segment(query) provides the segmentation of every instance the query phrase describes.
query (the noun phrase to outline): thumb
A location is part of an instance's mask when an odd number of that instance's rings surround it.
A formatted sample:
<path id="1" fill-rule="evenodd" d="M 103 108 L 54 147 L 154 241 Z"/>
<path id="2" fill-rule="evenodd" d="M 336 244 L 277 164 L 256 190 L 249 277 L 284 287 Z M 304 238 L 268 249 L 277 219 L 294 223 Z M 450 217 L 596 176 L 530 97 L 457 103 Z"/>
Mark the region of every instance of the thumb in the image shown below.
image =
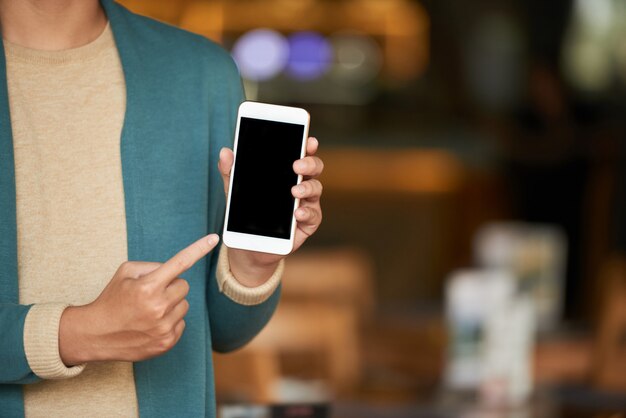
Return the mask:
<path id="1" fill-rule="evenodd" d="M 226 196 L 228 193 L 229 186 L 230 180 L 230 175 L 234 160 L 234 155 L 232 150 L 226 147 L 225 147 L 220 150 L 218 168 L 222 177 L 224 185 L 224 189 Z"/>

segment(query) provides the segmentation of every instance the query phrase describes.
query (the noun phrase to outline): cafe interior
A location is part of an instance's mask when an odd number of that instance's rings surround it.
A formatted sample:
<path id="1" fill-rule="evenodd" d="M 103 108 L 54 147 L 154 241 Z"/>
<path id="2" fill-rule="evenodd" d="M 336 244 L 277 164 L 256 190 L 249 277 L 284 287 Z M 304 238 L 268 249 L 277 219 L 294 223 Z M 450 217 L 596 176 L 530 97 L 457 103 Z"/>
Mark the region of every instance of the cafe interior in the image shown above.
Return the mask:
<path id="1" fill-rule="evenodd" d="M 323 225 L 304 247 L 287 258 L 280 305 L 266 328 L 244 348 L 228 354 L 214 354 L 218 407 L 221 418 L 266 417 L 406 418 L 411 417 L 626 417 L 626 14 L 626 0 L 198 0 L 119 0 L 127 8 L 206 37 L 222 45 L 237 62 L 248 100 L 303 107 L 311 114 L 311 134 L 320 141 L 319 155 L 324 161 Z"/>

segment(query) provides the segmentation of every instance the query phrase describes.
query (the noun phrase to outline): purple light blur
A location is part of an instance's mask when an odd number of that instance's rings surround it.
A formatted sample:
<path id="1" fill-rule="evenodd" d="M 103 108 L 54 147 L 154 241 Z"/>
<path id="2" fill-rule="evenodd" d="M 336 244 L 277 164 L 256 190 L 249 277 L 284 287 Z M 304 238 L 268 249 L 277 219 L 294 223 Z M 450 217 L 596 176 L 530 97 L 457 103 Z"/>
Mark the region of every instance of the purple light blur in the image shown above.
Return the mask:
<path id="1" fill-rule="evenodd" d="M 287 41 L 282 35 L 275 31 L 268 29 L 259 29 L 248 32 L 238 39 L 233 49 L 232 54 L 238 66 L 242 76 L 250 80 L 259 81 L 264 81 L 272 78 L 279 74 L 285 67 L 289 54 L 289 46 Z"/>
<path id="2" fill-rule="evenodd" d="M 287 64 L 287 71 L 293 78 L 306 81 L 318 78 L 327 72 L 332 64 L 333 54 L 332 47 L 326 38 L 319 34 L 314 32 L 297 32 L 288 37 L 289 51 L 289 58 Z"/>

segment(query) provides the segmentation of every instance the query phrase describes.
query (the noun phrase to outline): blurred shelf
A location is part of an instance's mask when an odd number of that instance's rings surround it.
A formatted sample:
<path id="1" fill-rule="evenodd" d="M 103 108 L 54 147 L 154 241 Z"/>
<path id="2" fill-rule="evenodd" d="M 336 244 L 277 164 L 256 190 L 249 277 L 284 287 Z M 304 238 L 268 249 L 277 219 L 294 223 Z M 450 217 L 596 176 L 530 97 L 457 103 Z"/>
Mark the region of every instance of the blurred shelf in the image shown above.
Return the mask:
<path id="1" fill-rule="evenodd" d="M 323 177 L 324 184 L 328 191 L 337 192 L 398 193 L 421 194 L 447 194 L 457 192 L 461 187 L 463 180 L 463 165 L 451 154 L 442 150 L 427 150 L 413 149 L 391 150 L 373 150 L 354 148 L 334 148 L 327 150 L 320 151 L 320 155 L 324 162 L 325 166 Z"/>

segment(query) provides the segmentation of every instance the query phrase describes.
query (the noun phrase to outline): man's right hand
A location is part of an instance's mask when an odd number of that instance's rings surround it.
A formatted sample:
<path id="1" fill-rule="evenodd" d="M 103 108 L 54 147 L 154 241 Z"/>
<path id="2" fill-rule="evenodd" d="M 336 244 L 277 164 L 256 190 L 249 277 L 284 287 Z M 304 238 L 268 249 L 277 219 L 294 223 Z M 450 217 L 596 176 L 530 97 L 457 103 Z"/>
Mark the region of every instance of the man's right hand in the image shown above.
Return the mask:
<path id="1" fill-rule="evenodd" d="M 160 355 L 171 349 L 179 341 L 185 327 L 184 317 L 189 309 L 189 304 L 185 298 L 189 291 L 189 284 L 179 276 L 189 269 L 213 249 L 219 240 L 218 235 L 212 234 L 197 241 L 180 252 L 163 264 L 150 262 L 126 262 L 121 265 L 109 283 L 96 300 L 87 305 L 66 308 L 61 318 L 59 334 L 59 349 L 62 361 L 68 366 L 95 361 L 139 361 Z"/>

